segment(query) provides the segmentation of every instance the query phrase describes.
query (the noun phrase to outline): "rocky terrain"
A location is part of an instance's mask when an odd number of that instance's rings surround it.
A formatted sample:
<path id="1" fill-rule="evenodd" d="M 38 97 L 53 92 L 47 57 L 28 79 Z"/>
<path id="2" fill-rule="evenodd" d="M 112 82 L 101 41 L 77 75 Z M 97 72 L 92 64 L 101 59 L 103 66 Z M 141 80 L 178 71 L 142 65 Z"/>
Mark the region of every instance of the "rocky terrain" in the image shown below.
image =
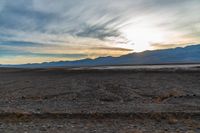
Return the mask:
<path id="1" fill-rule="evenodd" d="M 200 132 L 200 66 L 186 68 L 161 68 L 153 69 L 147 68 L 141 69 L 137 68 L 131 69 L 94 69 L 68 69 L 60 68 L 38 69 L 26 69 L 0 68 L 0 132 L 27 133 L 45 132 L 52 133 L 77 133 L 81 132 L 102 133 L 160 133 L 167 132 L 187 133 Z"/>

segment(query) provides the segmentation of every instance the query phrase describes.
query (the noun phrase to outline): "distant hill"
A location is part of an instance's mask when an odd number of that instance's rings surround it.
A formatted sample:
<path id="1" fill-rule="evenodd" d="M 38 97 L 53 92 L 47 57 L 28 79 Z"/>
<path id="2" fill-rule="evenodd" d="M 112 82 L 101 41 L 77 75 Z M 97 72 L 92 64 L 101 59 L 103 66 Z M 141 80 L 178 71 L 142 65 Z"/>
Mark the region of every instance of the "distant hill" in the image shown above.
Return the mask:
<path id="1" fill-rule="evenodd" d="M 125 55 L 118 57 L 110 57 L 112 56 L 106 57 L 101 57 L 94 59 L 86 59 L 74 61 L 67 61 L 53 62 L 37 64 L 33 64 L 13 65 L 9 65 L 5 66 L 5 65 L 0 65 L 0 67 L 4 66 L 4 67 L 18 67 L 37 68 L 56 67 L 74 67 L 91 66 L 110 65 L 126 65 L 145 64 L 159 64 L 178 63 L 200 63 L 200 43 L 199 45 L 195 45 L 189 46 L 182 48 L 167 49 L 163 50 L 146 51 L 139 53 L 133 53 L 126 55 Z"/>

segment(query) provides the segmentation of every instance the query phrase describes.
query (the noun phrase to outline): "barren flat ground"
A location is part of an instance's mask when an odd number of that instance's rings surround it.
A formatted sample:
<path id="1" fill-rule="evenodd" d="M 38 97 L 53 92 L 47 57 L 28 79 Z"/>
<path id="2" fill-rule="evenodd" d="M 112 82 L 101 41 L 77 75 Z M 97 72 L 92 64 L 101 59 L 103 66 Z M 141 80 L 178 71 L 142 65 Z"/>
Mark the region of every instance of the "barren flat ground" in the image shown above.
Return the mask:
<path id="1" fill-rule="evenodd" d="M 162 67 L 153 66 L 147 67 L 105 67 L 69 69 L 60 68 L 38 69 L 28 69 L 0 68 L 0 132 L 5 133 L 41 133 L 45 132 L 50 133 L 137 133 L 200 133 L 200 66 L 194 66 L 176 67 L 178 66 Z"/>

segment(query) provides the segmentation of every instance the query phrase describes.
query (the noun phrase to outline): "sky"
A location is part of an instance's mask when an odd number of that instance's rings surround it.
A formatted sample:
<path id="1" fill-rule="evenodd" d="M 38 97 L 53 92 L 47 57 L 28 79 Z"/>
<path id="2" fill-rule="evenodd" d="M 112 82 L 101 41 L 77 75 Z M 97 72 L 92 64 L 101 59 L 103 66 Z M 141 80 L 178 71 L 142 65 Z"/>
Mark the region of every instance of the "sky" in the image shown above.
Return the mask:
<path id="1" fill-rule="evenodd" d="M 0 0 L 0 64 L 13 64 L 36 63 L 56 61 L 77 60 L 88 58 L 93 58 L 109 56 L 118 56 L 134 52 L 139 52 L 147 50 L 165 49 L 169 48 L 182 47 L 200 43 L 200 0 Z"/>

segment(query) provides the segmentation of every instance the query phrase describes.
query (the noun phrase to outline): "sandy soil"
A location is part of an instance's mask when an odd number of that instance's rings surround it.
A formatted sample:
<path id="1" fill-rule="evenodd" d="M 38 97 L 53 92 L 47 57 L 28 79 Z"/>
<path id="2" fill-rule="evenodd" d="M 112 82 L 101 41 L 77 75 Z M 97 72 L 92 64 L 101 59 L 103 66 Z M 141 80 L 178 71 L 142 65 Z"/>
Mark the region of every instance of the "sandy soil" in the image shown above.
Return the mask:
<path id="1" fill-rule="evenodd" d="M 54 133 L 58 132 L 84 132 L 113 133 L 117 132 L 122 133 L 151 133 L 176 132 L 185 133 L 200 132 L 200 67 L 186 69 L 168 68 L 160 69 L 111 69 L 107 70 L 101 69 L 78 69 L 74 70 L 70 69 L 24 69 L 0 68 L 0 132 L 50 132 Z"/>

